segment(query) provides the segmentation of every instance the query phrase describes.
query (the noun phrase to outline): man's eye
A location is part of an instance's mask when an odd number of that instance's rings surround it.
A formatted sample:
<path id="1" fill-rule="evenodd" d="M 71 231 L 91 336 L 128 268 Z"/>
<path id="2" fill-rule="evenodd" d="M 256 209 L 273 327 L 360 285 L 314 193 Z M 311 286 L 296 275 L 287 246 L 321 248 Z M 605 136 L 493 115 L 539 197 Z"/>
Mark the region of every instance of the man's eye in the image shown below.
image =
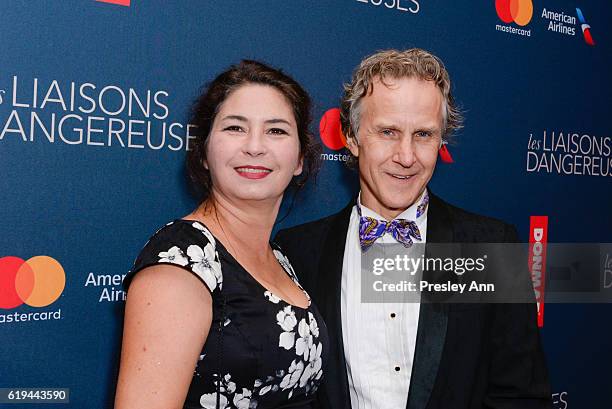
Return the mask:
<path id="1" fill-rule="evenodd" d="M 241 132 L 243 130 L 240 126 L 232 125 L 224 128 L 223 131 L 237 132 Z"/>
<path id="2" fill-rule="evenodd" d="M 387 136 L 393 136 L 395 134 L 394 130 L 390 129 L 383 129 L 381 132 L 382 135 Z"/>
<path id="3" fill-rule="evenodd" d="M 419 131 L 415 134 L 419 137 L 421 137 L 426 138 L 431 136 L 431 132 L 427 131 Z"/>
<path id="4" fill-rule="evenodd" d="M 279 135 L 287 135 L 288 133 L 284 129 L 278 128 L 271 128 L 268 132 L 272 134 Z"/>

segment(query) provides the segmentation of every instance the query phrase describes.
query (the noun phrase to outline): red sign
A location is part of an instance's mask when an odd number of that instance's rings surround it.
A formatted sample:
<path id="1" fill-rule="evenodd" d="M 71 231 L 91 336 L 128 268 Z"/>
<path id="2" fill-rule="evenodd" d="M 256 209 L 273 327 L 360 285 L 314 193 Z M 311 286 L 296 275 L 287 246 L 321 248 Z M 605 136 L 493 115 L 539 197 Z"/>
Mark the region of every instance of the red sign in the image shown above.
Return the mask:
<path id="1" fill-rule="evenodd" d="M 130 1 L 132 0 L 97 0 L 95 1 L 101 2 L 115 4 L 125 6 L 130 6 Z"/>
<path id="2" fill-rule="evenodd" d="M 529 259 L 528 261 L 536 298 L 537 308 L 538 326 L 543 328 L 544 322 L 544 304 L 545 284 L 546 256 L 548 220 L 548 216 L 530 216 L 529 253 Z"/>

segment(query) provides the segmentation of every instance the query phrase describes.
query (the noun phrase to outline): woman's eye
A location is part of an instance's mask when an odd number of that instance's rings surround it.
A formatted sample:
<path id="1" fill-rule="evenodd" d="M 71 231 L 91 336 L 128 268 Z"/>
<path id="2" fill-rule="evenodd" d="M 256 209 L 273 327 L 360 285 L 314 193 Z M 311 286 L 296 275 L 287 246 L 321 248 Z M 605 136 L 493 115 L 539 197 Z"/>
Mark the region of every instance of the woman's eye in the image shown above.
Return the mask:
<path id="1" fill-rule="evenodd" d="M 269 131 L 269 133 L 277 135 L 286 135 L 289 133 L 283 129 L 279 128 L 271 128 Z"/>
<path id="2" fill-rule="evenodd" d="M 240 126 L 232 125 L 224 128 L 223 131 L 238 132 L 242 131 L 242 128 Z"/>

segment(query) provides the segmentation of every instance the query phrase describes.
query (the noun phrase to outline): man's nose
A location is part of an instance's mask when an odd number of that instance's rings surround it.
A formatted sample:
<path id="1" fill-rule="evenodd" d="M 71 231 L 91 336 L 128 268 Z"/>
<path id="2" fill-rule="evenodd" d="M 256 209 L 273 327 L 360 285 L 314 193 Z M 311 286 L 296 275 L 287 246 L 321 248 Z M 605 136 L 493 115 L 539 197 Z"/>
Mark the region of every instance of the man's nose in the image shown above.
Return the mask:
<path id="1" fill-rule="evenodd" d="M 413 165 L 416 159 L 415 154 L 415 149 L 412 136 L 403 136 L 398 142 L 396 146 L 396 151 L 393 158 L 395 162 L 396 162 L 404 167 L 409 167 Z"/>

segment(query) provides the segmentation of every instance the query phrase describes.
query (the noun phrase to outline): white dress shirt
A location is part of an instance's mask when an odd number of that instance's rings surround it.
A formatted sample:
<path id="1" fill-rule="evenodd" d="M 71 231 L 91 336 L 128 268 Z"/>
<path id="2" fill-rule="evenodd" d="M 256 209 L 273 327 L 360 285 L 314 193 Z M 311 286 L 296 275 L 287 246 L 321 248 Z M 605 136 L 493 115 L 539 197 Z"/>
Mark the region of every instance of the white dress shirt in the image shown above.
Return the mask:
<path id="1" fill-rule="evenodd" d="M 404 408 L 407 400 L 416 341 L 420 304 L 416 302 L 394 303 L 361 303 L 361 251 L 359 239 L 359 217 L 356 204 L 352 209 L 345 246 L 341 284 L 341 305 L 342 331 L 352 409 Z M 423 244 L 426 240 L 427 211 L 417 219 L 416 216 L 417 208 L 424 196 L 424 192 L 415 203 L 396 217 L 415 221 L 420 232 Z M 362 205 L 358 197 L 358 203 L 361 207 L 362 215 L 384 220 L 384 218 Z M 387 233 L 377 240 L 378 243 L 396 243 L 391 234 Z"/>

